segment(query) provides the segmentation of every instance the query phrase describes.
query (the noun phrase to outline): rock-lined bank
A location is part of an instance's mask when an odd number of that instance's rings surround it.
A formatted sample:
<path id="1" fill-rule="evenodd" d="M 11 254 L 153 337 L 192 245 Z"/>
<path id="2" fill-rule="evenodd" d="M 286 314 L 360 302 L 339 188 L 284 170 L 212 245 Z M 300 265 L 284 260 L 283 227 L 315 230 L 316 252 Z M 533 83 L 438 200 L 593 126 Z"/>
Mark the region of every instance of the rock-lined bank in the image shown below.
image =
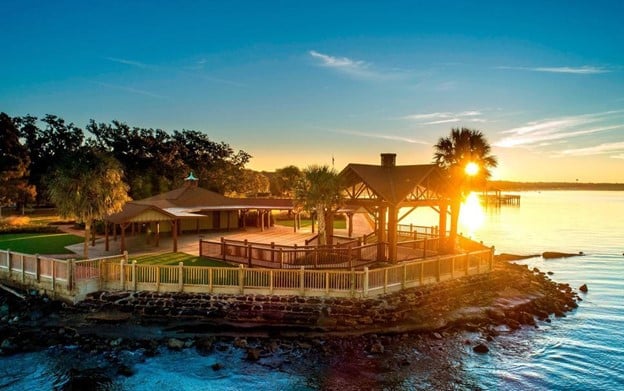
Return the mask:
<path id="1" fill-rule="evenodd" d="M 504 324 L 512 328 L 518 328 L 520 324 L 535 325 L 535 318 L 545 320 L 551 315 L 560 316 L 576 307 L 577 296 L 569 285 L 553 282 L 546 273 L 513 264 L 500 263 L 490 275 L 479 275 L 413 289 L 370 299 L 282 296 L 136 292 L 99 292 L 91 295 L 76 308 L 93 313 L 101 311 L 128 313 L 143 319 L 193 322 L 206 324 L 218 324 L 221 329 L 255 326 L 287 333 L 289 329 L 301 331 L 349 334 L 419 331 L 433 331 L 449 327 L 470 327 Z"/>

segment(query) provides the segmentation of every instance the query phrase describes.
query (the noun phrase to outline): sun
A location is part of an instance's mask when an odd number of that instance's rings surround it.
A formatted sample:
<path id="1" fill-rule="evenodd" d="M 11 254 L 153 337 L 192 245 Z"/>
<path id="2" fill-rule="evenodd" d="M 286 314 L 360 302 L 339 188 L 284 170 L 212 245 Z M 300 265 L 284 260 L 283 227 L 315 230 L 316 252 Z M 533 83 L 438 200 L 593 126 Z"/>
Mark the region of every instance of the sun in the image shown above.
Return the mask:
<path id="1" fill-rule="evenodd" d="M 473 162 L 470 162 L 466 165 L 465 170 L 466 174 L 470 176 L 472 176 L 476 175 L 479 171 L 479 166 L 478 164 Z"/>

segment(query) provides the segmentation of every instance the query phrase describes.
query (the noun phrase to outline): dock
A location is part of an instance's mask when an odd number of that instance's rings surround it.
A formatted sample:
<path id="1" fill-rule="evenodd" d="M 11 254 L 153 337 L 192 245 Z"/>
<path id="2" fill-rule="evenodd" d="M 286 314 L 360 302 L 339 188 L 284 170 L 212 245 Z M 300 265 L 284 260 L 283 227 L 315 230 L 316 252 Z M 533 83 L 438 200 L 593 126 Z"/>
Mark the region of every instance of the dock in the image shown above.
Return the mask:
<path id="1" fill-rule="evenodd" d="M 495 205 L 499 206 L 504 205 L 519 206 L 520 202 L 521 196 L 516 194 L 504 194 L 499 191 L 495 191 L 494 194 L 487 192 L 480 195 L 481 202 L 487 205 Z"/>

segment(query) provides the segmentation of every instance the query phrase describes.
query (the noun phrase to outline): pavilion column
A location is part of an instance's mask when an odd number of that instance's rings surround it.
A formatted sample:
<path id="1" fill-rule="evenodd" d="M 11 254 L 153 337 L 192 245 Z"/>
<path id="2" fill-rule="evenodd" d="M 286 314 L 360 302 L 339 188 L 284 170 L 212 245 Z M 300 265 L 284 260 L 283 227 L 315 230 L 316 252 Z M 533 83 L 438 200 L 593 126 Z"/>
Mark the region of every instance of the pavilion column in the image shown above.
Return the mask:
<path id="1" fill-rule="evenodd" d="M 315 220 L 314 215 L 315 217 L 314 213 L 312 213 L 310 214 L 311 224 L 311 233 L 314 233 L 315 231 Z"/>
<path id="2" fill-rule="evenodd" d="M 113 224 L 113 241 L 117 242 L 117 224 Z"/>
<path id="3" fill-rule="evenodd" d="M 444 200 L 440 202 L 439 209 L 439 248 L 445 248 L 446 244 L 447 223 L 448 203 Z"/>
<path id="4" fill-rule="evenodd" d="M 348 237 L 352 237 L 353 231 L 353 213 L 349 212 L 348 214 L 347 212 L 348 222 Z"/>
<path id="5" fill-rule="evenodd" d="M 109 227 L 109 223 L 105 221 L 104 225 L 105 237 L 105 251 L 109 251 L 109 233 L 108 229 Z"/>
<path id="6" fill-rule="evenodd" d="M 293 215 L 293 232 L 296 233 L 297 231 L 297 223 L 298 215 L 299 214 L 295 213 Z"/>
<path id="7" fill-rule="evenodd" d="M 380 206 L 378 209 L 378 225 L 377 234 L 378 242 L 377 257 L 380 262 L 386 260 L 385 248 L 386 236 L 386 214 L 387 208 L 384 206 Z"/>
<path id="8" fill-rule="evenodd" d="M 180 225 L 178 221 L 178 220 L 173 219 L 175 220 L 171 220 L 171 224 L 173 243 L 173 252 L 176 253 L 178 248 L 178 226 Z"/>
<path id="9" fill-rule="evenodd" d="M 124 224 L 120 224 L 121 233 L 121 237 L 120 250 L 122 254 L 125 250 L 126 252 L 126 247 L 125 232 L 128 225 L 128 223 L 122 223 Z"/>
<path id="10" fill-rule="evenodd" d="M 397 206 L 388 206 L 388 234 L 389 256 L 389 260 L 394 263 L 398 262 L 397 257 L 397 223 L 398 225 Z"/>
<path id="11" fill-rule="evenodd" d="M 156 248 L 157 247 L 159 246 L 160 232 L 160 222 L 156 222 L 155 242 L 155 244 Z"/>
<path id="12" fill-rule="evenodd" d="M 264 230 L 264 211 L 259 211 L 260 219 L 260 227 L 262 233 Z"/>
<path id="13" fill-rule="evenodd" d="M 246 216 L 247 212 L 246 210 L 242 210 L 241 212 L 242 218 L 242 228 L 246 228 Z"/>

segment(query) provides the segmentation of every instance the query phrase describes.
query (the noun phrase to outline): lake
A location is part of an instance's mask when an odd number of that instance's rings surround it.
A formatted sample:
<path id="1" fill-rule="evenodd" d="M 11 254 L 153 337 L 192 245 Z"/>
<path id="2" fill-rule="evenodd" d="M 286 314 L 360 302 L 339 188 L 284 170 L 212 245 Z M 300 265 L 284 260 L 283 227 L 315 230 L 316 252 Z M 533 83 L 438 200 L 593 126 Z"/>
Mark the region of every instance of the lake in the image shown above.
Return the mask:
<path id="1" fill-rule="evenodd" d="M 111 388 L 117 390 L 204 390 L 300 390 L 329 389 L 334 390 L 385 389 L 390 390 L 417 389 L 552 390 L 607 390 L 624 389 L 624 220 L 624 192 L 561 191 L 521 192 L 521 206 L 487 207 L 468 205 L 462 214 L 460 229 L 464 234 L 489 245 L 495 245 L 498 253 L 535 254 L 545 251 L 584 252 L 585 256 L 550 260 L 537 257 L 520 262 L 553 273 L 552 280 L 570 283 L 574 289 L 585 283 L 589 288 L 578 308 L 565 317 L 538 323 L 538 328 L 526 327 L 511 333 L 503 333 L 488 344 L 491 352 L 479 356 L 461 342 L 469 335 L 443 341 L 427 350 L 408 340 L 387 348 L 386 354 L 379 357 L 346 353 L 323 360 L 310 360 L 304 355 L 288 362 L 270 361 L 246 362 L 241 351 L 232 350 L 201 356 L 191 349 L 179 353 L 164 351 L 160 355 L 135 364 L 136 373 L 128 378 L 118 378 Z M 85 358 L 60 356 L 54 351 L 0 358 L 0 390 L 52 390 L 61 382 L 70 362 Z M 418 211 L 411 217 L 414 224 L 436 225 L 437 217 L 432 211 Z M 221 371 L 213 371 L 210 367 L 216 363 L 224 365 Z M 393 361 L 402 361 L 405 365 L 394 365 Z"/>

